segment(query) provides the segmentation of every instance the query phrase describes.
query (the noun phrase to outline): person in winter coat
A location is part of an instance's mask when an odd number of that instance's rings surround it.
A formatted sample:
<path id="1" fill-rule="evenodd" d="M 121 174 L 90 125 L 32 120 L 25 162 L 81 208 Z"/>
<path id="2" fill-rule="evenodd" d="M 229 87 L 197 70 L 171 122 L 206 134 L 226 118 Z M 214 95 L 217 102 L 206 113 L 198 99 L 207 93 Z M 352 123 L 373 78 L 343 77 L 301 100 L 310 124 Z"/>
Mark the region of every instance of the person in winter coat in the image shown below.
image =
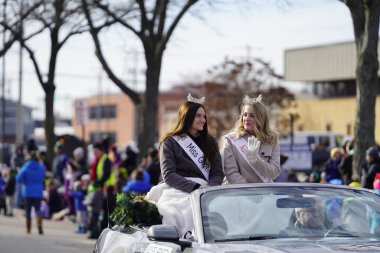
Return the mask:
<path id="1" fill-rule="evenodd" d="M 361 172 L 362 172 L 361 184 L 363 188 L 372 189 L 373 189 L 373 184 L 375 177 L 376 173 L 380 173 L 380 162 L 379 151 L 377 147 L 375 146 L 371 146 L 373 147 L 368 148 L 366 152 L 366 160 L 367 164 L 363 167 Z"/>
<path id="2" fill-rule="evenodd" d="M 343 146 L 343 155 L 341 165 L 340 163 L 339 168 L 342 179 L 344 185 L 349 185 L 352 181 L 353 183 L 352 174 L 352 167 L 354 151 L 353 146 L 353 141 L 347 141 Z"/>
<path id="3" fill-rule="evenodd" d="M 188 101 L 181 105 L 178 116 L 176 125 L 172 131 L 166 134 L 160 144 L 160 165 L 163 181 L 171 187 L 189 193 L 196 189 L 208 186 L 219 185 L 222 183 L 223 177 L 221 158 L 216 140 L 208 133 L 206 112 L 202 102 L 194 98 L 189 94 Z M 198 178 L 203 180 L 203 184 L 187 179 L 190 178 Z M 184 139 L 188 141 L 189 145 L 183 147 Z"/>
<path id="4" fill-rule="evenodd" d="M 39 234 L 43 234 L 42 217 L 40 211 L 41 203 L 43 196 L 44 182 L 45 174 L 45 170 L 44 166 L 40 163 L 37 157 L 37 153 L 38 149 L 33 139 L 30 139 L 27 144 L 27 148 L 30 158 L 22 167 L 18 173 L 16 177 L 16 181 L 23 184 L 23 196 L 25 200 L 26 233 L 30 234 L 31 228 L 31 210 L 33 206 L 37 217 L 36 217 L 38 229 Z"/>
<path id="5" fill-rule="evenodd" d="M 262 96 L 260 95 L 256 98 L 251 98 L 247 96 L 243 99 L 241 110 L 241 114 L 235 125 L 234 131 L 226 135 L 224 143 L 224 173 L 228 183 L 232 184 L 245 183 L 254 183 L 271 182 L 280 175 L 280 151 L 278 137 L 277 133 L 271 129 L 269 115 L 266 107 L 262 101 Z"/>
<path id="6" fill-rule="evenodd" d="M 93 191 L 88 194 L 87 194 L 86 198 L 83 203 L 88 206 L 88 208 L 90 211 L 90 215 L 89 226 L 88 228 L 90 232 L 89 239 L 96 239 L 98 238 L 100 234 L 99 221 L 99 217 L 102 210 L 103 202 L 104 197 L 103 196 L 102 187 L 99 181 L 95 181 L 94 184 L 94 191 Z"/>
<path id="7" fill-rule="evenodd" d="M 87 232 L 88 220 L 88 213 L 86 205 L 83 204 L 84 200 L 85 200 L 86 192 L 87 191 L 83 190 L 81 181 L 75 181 L 73 187 L 74 188 L 71 194 L 74 199 L 74 203 L 76 212 L 76 218 L 78 226 L 77 230 L 74 232 L 79 233 L 85 233 Z"/>
<path id="8" fill-rule="evenodd" d="M 64 182 L 64 178 L 65 180 L 64 174 L 66 167 L 70 160 L 67 154 L 65 153 L 64 148 L 64 141 L 62 140 L 58 140 L 60 141 L 57 141 L 54 147 L 55 156 L 53 162 L 52 171 L 54 175 L 55 178 L 59 179 L 60 182 L 63 186 Z"/>
<path id="9" fill-rule="evenodd" d="M 330 159 L 326 162 L 325 166 L 326 178 L 327 182 L 337 179 L 341 180 L 341 175 L 339 169 L 339 165 L 341 164 L 342 154 L 339 148 L 332 148 L 330 152 Z"/>
<path id="10" fill-rule="evenodd" d="M 135 144 L 133 143 L 132 143 L 127 146 L 125 151 L 126 155 L 126 159 L 121 163 L 120 167 L 126 169 L 128 177 L 130 175 L 131 175 L 134 170 L 137 169 L 138 165 L 138 160 L 139 150 Z"/>
<path id="11" fill-rule="evenodd" d="M 143 193 L 147 193 L 151 188 L 151 187 L 150 183 L 145 180 L 144 179 L 144 173 L 142 170 L 138 169 L 133 171 L 131 176 L 131 180 L 127 182 L 123 188 L 122 189 L 123 192 L 130 192 Z"/>
<path id="12" fill-rule="evenodd" d="M 163 224 L 176 226 L 180 234 L 185 238 L 190 235 L 194 225 L 193 223 L 189 195 L 192 191 L 210 186 L 220 185 L 223 180 L 223 174 L 221 158 L 216 140 L 208 133 L 206 110 L 203 104 L 205 98 L 198 99 L 193 97 L 189 94 L 185 103 L 183 103 L 179 109 L 177 121 L 173 129 L 165 135 L 160 144 L 159 153 L 160 166 L 164 183 L 162 183 L 152 188 L 147 195 L 146 199 L 153 202 L 157 203 L 158 209 L 163 218 Z"/>
<path id="13" fill-rule="evenodd" d="M 17 171 L 10 169 L 7 171 L 7 175 L 4 186 L 5 199 L 6 205 L 6 215 L 9 216 L 13 216 L 13 215 L 14 195 L 16 191 L 16 176 L 15 178 L 16 172 Z"/>

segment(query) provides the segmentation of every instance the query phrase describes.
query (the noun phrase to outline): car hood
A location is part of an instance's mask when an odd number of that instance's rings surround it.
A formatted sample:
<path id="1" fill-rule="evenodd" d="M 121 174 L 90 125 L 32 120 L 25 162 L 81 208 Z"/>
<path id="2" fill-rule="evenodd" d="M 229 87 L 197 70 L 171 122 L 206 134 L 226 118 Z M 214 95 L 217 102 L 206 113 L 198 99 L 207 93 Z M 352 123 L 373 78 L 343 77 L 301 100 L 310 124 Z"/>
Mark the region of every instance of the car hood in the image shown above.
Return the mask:
<path id="1" fill-rule="evenodd" d="M 211 244 L 205 244 L 199 252 L 209 252 L 230 253 L 304 253 L 323 253 L 328 252 L 330 253 L 335 252 L 380 252 L 380 241 L 376 239 L 354 239 L 330 238 L 332 239 L 314 240 L 310 240 L 306 239 L 302 240 L 289 240 L 287 239 L 243 242 L 234 242 Z M 199 251 L 189 251 L 192 252 L 197 252 Z"/>

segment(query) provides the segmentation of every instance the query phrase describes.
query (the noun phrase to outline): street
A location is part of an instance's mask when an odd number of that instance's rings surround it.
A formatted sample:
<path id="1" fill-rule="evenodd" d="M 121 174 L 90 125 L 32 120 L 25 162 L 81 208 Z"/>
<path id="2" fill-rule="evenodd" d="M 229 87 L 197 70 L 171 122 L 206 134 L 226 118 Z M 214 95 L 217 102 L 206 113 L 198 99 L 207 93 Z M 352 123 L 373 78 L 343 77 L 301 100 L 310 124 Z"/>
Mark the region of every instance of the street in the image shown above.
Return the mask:
<path id="1" fill-rule="evenodd" d="M 15 217 L 7 217 L 3 215 L 0 216 L 0 253 L 41 253 L 45 252 L 64 253 L 79 253 L 92 252 L 93 247 L 95 240 L 87 239 L 87 235 L 73 233 L 75 229 L 75 224 L 68 220 L 62 221 L 55 221 L 45 220 L 43 221 L 44 231 L 44 235 L 38 235 L 37 228 L 34 219 L 32 225 L 32 231 L 30 235 L 25 234 L 25 221 L 22 210 L 15 210 Z"/>

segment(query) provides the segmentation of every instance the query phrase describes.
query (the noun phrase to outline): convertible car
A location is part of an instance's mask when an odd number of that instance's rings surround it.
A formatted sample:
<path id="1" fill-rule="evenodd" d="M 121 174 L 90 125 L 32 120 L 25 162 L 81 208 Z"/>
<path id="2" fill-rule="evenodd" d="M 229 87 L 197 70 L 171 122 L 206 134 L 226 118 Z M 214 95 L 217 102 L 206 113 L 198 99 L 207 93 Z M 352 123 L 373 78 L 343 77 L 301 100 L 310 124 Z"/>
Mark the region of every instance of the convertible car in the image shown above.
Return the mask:
<path id="1" fill-rule="evenodd" d="M 251 184 L 211 187 L 197 190 L 191 193 L 190 198 L 194 222 L 194 228 L 190 239 L 181 239 L 175 227 L 161 224 L 148 227 L 123 227 L 117 226 L 112 229 L 105 229 L 97 240 L 93 253 L 178 253 L 182 252 L 203 253 L 213 252 L 218 253 L 232 253 L 265 252 L 269 253 L 294 252 L 380 252 L 380 196 L 366 189 L 332 185 L 317 184 L 286 183 L 282 184 Z"/>

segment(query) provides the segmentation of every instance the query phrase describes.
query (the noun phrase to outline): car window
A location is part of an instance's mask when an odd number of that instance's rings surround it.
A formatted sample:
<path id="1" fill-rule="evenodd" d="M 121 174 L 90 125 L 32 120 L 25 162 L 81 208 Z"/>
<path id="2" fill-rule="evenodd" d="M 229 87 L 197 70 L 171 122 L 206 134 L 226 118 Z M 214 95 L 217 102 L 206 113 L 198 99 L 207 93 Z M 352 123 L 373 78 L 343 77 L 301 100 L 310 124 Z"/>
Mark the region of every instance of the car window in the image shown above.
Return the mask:
<path id="1" fill-rule="evenodd" d="M 260 238 L 294 238 L 314 237 L 371 236 L 380 236 L 380 198 L 374 194 L 366 192 L 331 189 L 322 187 L 310 189 L 298 187 L 294 189 L 283 187 L 261 188 L 228 189 L 205 193 L 201 198 L 202 220 L 206 242 L 213 242 L 233 240 L 249 240 Z"/>
<path id="2" fill-rule="evenodd" d="M 222 215 L 226 222 L 228 229 L 228 234 L 231 236 L 247 235 L 255 233 L 271 233 L 269 234 L 279 233 L 281 228 L 287 227 L 292 211 L 292 209 L 283 210 L 276 207 L 276 200 L 282 197 L 287 197 L 283 195 L 270 195 L 264 197 L 260 195 L 250 195 L 236 196 L 232 194 L 231 196 L 221 196 L 216 198 L 209 204 L 209 212 L 216 212 Z M 267 215 L 269 210 L 270 210 L 271 215 Z"/>

